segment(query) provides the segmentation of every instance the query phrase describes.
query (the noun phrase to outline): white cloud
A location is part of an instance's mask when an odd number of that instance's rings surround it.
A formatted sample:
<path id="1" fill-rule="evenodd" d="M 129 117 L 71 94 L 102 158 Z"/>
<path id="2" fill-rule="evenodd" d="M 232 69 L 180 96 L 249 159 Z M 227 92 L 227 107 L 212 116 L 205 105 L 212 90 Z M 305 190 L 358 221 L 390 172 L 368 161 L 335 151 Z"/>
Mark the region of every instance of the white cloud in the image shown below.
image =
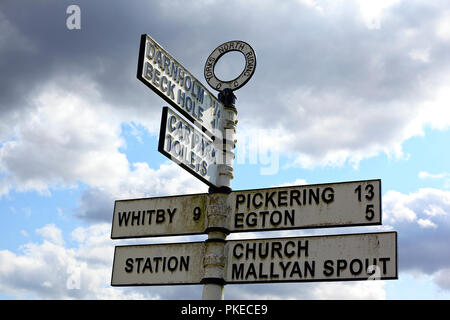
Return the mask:
<path id="1" fill-rule="evenodd" d="M 418 223 L 420 227 L 425 228 L 437 228 L 437 225 L 430 220 L 428 219 L 424 219 L 420 218 L 422 219 L 418 219 L 417 222 Z"/>
<path id="2" fill-rule="evenodd" d="M 449 175 L 446 173 L 444 173 L 432 174 L 425 171 L 421 171 L 420 173 L 419 171 L 418 177 L 421 179 L 440 179 L 444 178 Z"/>
<path id="3" fill-rule="evenodd" d="M 417 222 L 422 218 L 422 225 L 432 225 L 429 219 L 431 217 L 441 216 L 441 218 L 448 219 L 450 218 L 450 192 L 442 190 L 429 188 L 423 188 L 414 193 L 406 194 L 391 190 L 386 193 L 383 197 L 383 209 L 384 221 L 389 224 L 401 223 L 402 222 Z"/>
<path id="4" fill-rule="evenodd" d="M 258 32 L 253 28 L 239 31 L 242 37 L 250 39 L 258 54 L 258 65 L 255 75 L 246 87 L 239 91 L 237 106 L 239 113 L 238 135 L 242 130 L 266 132 L 263 140 L 272 150 L 292 159 L 292 165 L 307 167 L 331 165 L 340 166 L 348 162 L 356 167 L 361 160 L 383 153 L 397 157 L 403 157 L 402 142 L 414 136 L 423 134 L 423 127 L 429 125 L 442 130 L 450 125 L 447 105 L 450 80 L 447 75 L 449 66 L 444 42 L 434 33 L 441 21 L 445 21 L 445 7 L 443 3 L 396 1 L 398 0 L 321 2 L 312 0 L 300 0 L 276 5 L 269 2 L 238 3 L 240 10 L 233 12 L 234 3 L 220 10 L 219 16 L 215 2 L 184 6 L 180 5 L 175 9 L 164 3 L 152 7 L 156 17 L 173 21 L 175 31 L 178 23 L 185 30 L 197 30 L 213 19 L 218 23 L 225 22 L 238 27 L 244 19 L 250 25 L 259 25 Z M 159 98 L 134 78 L 135 64 L 128 47 L 124 47 L 118 57 L 105 56 L 104 52 L 95 57 L 102 62 L 94 69 L 86 67 L 85 61 L 79 57 L 79 74 L 85 74 L 84 85 L 75 83 L 75 89 L 82 88 L 79 103 L 90 107 L 79 108 L 80 114 L 69 113 L 74 122 L 81 124 L 80 130 L 94 136 L 92 143 L 98 143 L 104 134 L 104 144 L 110 144 L 111 150 L 98 144 L 98 148 L 83 146 L 82 155 L 94 159 L 88 166 L 78 167 L 70 175 L 58 176 L 58 170 L 64 170 L 61 160 L 53 173 L 45 171 L 39 176 L 35 176 L 43 157 L 37 157 L 25 176 L 14 177 L 14 163 L 11 152 L 24 155 L 26 146 L 31 146 L 30 136 L 25 137 L 28 144 L 21 138 L 7 141 L 3 149 L 5 161 L 0 161 L 0 171 L 13 173 L 0 186 L 2 194 L 17 183 L 24 189 L 47 191 L 48 183 L 70 185 L 79 178 L 93 186 L 97 178 L 112 184 L 111 177 L 127 174 L 129 170 L 125 158 L 113 148 L 119 142 L 120 121 L 142 123 L 155 134 L 159 129 L 159 109 L 152 106 L 164 104 Z M 165 39 L 158 39 L 195 74 L 202 74 L 203 61 L 199 57 L 210 52 L 209 45 L 217 43 L 217 34 L 208 32 L 203 34 L 200 44 L 173 32 L 165 34 Z M 55 152 L 50 159 L 57 158 L 62 146 L 75 147 L 72 142 L 59 139 L 53 134 L 46 136 L 37 130 L 38 137 L 55 144 Z M 201 5 L 208 19 L 200 21 L 189 21 L 184 13 L 196 10 Z M 38 94 L 48 103 L 57 104 L 62 101 L 60 93 L 68 88 L 59 86 L 56 96 Z M 68 125 L 65 137 L 83 139 L 83 133 L 73 133 L 71 121 L 65 121 Z M 109 66 L 124 73 L 126 77 L 109 77 Z M 85 163 L 83 156 L 63 152 L 60 157 L 67 160 L 71 155 Z M 50 117 L 43 115 L 58 110 L 55 106 L 42 110 L 38 117 Z M 90 111 L 93 117 L 87 124 L 80 122 Z M 55 66 L 59 73 L 66 73 L 66 64 Z M 230 37 L 235 33 L 232 29 L 222 34 L 223 38 Z M 379 28 L 374 32 L 360 22 L 364 19 L 369 26 Z M 136 7 L 131 6 L 123 13 L 135 13 Z M 25 120 L 20 120 L 19 133 L 26 134 L 22 127 Z M 136 13 L 135 29 L 139 25 L 141 16 Z M 3 132 L 11 131 L 9 125 L 2 124 Z M 100 162 L 104 163 L 104 170 L 97 170 Z M 273 173 L 272 167 L 266 168 L 265 173 Z M 129 38 L 127 28 L 120 30 Z M 61 47 L 57 47 L 58 54 L 65 53 Z M 267 11 L 272 16 L 267 21 Z M 108 175 L 112 171 L 117 175 Z"/>
<path id="5" fill-rule="evenodd" d="M 398 233 L 399 249 L 399 266 L 404 270 L 413 270 L 431 275 L 441 270 L 450 268 L 450 256 L 447 245 L 450 241 L 450 191 L 441 190 L 432 188 L 424 188 L 408 194 L 404 194 L 390 189 L 383 197 L 383 225 L 392 227 Z"/>
<path id="6" fill-rule="evenodd" d="M 450 268 L 446 268 L 439 271 L 433 275 L 433 282 L 435 283 L 441 288 L 445 290 L 450 290 Z"/>
<path id="7" fill-rule="evenodd" d="M 297 179 L 293 182 L 287 182 L 280 185 L 273 186 L 275 187 L 292 186 L 302 185 L 306 185 L 307 183 L 308 182 L 304 179 Z"/>
<path id="8" fill-rule="evenodd" d="M 110 225 L 97 225 L 86 228 L 77 228 L 73 233 L 73 238 L 79 243 L 77 248 L 66 248 L 60 238 L 61 231 L 55 225 L 47 225 L 36 231 L 44 237 L 44 241 L 40 243 L 29 243 L 22 246 L 20 252 L 16 253 L 6 250 L 0 251 L 0 292 L 18 298 L 45 299 L 129 299 L 158 298 L 158 296 L 150 293 L 131 292 L 128 288 L 122 289 L 109 287 L 111 271 L 113 250 L 113 243 L 109 239 Z"/>
<path id="9" fill-rule="evenodd" d="M 305 6 L 308 7 L 312 8 L 322 13 L 323 9 L 321 6 L 317 4 L 317 1 L 313 0 L 297 0 L 300 4 Z"/>
<path id="10" fill-rule="evenodd" d="M 363 19 L 368 29 L 380 29 L 384 11 L 388 9 L 401 1 L 397 0 L 381 0 L 373 1 L 361 0 L 356 1 L 359 6 L 361 13 Z"/>
<path id="11" fill-rule="evenodd" d="M 430 49 L 428 48 L 424 49 L 414 49 L 409 52 L 409 56 L 414 60 L 420 61 L 424 63 L 429 63 L 430 61 Z"/>
<path id="12" fill-rule="evenodd" d="M 73 186 L 80 180 L 91 185 L 111 185 L 117 175 L 127 174 L 128 164 L 125 154 L 121 154 L 116 150 L 124 143 L 120 138 L 120 129 L 118 121 L 111 121 L 109 114 L 110 110 L 96 103 L 96 92 L 90 94 L 90 100 L 51 85 L 34 100 L 35 108 L 30 114 L 24 114 L 20 122 L 11 125 L 11 131 L 14 135 L 0 147 L 0 166 L 6 176 L 3 182 L 9 189 L 13 188 L 20 191 L 33 190 L 48 193 L 50 187 L 61 185 L 68 187 Z M 91 83 L 87 81 L 86 90 L 93 91 L 90 87 Z"/>
<path id="13" fill-rule="evenodd" d="M 450 11 L 444 11 L 441 15 L 439 19 L 436 23 L 436 34 L 442 39 L 446 41 L 450 41 Z"/>
<path id="14" fill-rule="evenodd" d="M 64 90 L 55 84 L 47 86 L 35 100 L 35 109 L 18 123 L 11 124 L 14 135 L 0 146 L 0 168 L 5 176 L 0 183 L 4 194 L 13 189 L 20 191 L 35 190 L 48 195 L 52 187 L 76 187 L 78 182 L 82 182 L 92 188 L 117 197 L 132 197 L 147 196 L 151 194 L 173 194 L 177 192 L 196 192 L 206 189 L 202 184 L 174 164 L 163 164 L 156 170 L 150 168 L 148 164 L 143 162 L 129 163 L 126 154 L 118 150 L 126 145 L 121 135 L 121 123 L 132 119 L 133 115 L 125 116 L 114 111 L 112 107 L 101 103 L 101 97 L 91 80 L 82 78 L 76 87 L 80 87 L 81 94 Z"/>
<path id="15" fill-rule="evenodd" d="M 62 235 L 61 230 L 58 228 L 53 224 L 49 224 L 35 231 L 42 236 L 45 239 L 57 245 L 64 245 L 64 241 Z"/>

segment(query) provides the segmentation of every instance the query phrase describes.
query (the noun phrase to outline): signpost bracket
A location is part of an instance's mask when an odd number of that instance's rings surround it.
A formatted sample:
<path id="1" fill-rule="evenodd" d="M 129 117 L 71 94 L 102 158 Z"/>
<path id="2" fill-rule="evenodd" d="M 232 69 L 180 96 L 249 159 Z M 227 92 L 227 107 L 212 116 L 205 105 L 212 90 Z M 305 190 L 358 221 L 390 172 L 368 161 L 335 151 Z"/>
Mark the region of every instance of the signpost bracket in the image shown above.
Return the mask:
<path id="1" fill-rule="evenodd" d="M 237 98 L 234 94 L 233 92 L 234 91 L 229 88 L 225 88 L 225 89 L 219 92 L 218 97 L 219 101 L 221 101 L 225 106 L 235 108 L 235 101 Z"/>
<path id="2" fill-rule="evenodd" d="M 208 192 L 209 194 L 218 193 L 230 194 L 232 191 L 232 189 L 230 187 L 226 186 L 222 186 L 218 187 L 209 187 Z"/>

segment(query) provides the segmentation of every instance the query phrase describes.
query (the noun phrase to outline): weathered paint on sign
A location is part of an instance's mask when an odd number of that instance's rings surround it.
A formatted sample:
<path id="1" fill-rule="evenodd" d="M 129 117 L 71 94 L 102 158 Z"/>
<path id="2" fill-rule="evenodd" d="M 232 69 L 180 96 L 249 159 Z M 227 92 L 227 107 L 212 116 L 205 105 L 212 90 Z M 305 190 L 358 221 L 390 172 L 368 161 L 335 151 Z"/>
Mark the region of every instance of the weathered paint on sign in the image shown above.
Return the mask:
<path id="1" fill-rule="evenodd" d="M 369 225 L 381 225 L 381 180 L 367 180 L 363 181 L 294 186 L 236 191 L 232 192 L 229 203 L 233 211 L 230 223 L 230 232 L 281 230 L 327 227 Z"/>
<path id="2" fill-rule="evenodd" d="M 374 225 L 380 225 L 382 220 L 381 215 L 381 180 L 365 180 L 359 181 L 312 185 L 305 185 L 274 188 L 233 191 L 228 197 L 226 204 L 230 213 L 223 227 L 231 232 L 243 232 L 332 227 Z M 213 200 L 213 195 L 201 194 L 126 200 L 117 200 L 115 204 L 111 239 L 125 238 L 203 234 L 208 226 L 207 210 L 214 210 L 217 206 Z M 221 205 L 221 211 L 226 212 L 225 208 Z"/>
<path id="3" fill-rule="evenodd" d="M 111 284 L 113 286 L 165 285 L 199 284 L 204 275 L 203 258 L 205 249 L 203 242 L 193 242 L 189 243 L 157 244 L 145 245 L 123 246 L 116 246 L 114 256 Z"/>
<path id="4" fill-rule="evenodd" d="M 392 232 L 336 235 L 228 241 L 225 245 L 225 258 L 224 279 L 227 284 L 271 282 L 301 282 L 324 281 L 365 280 L 385 280 L 398 278 L 397 263 L 397 232 Z M 200 242 L 120 246 L 115 247 L 111 286 L 164 285 L 200 284 L 204 276 L 205 242 Z"/>
<path id="5" fill-rule="evenodd" d="M 223 104 L 187 70 L 160 45 L 149 36 L 145 34 L 141 36 L 141 40 L 137 72 L 137 78 L 141 81 L 181 113 L 189 120 L 210 136 L 219 135 L 221 116 L 223 113 Z"/>
<path id="6" fill-rule="evenodd" d="M 168 107 L 163 107 L 160 131 L 158 150 L 160 152 L 199 179 L 210 186 L 216 187 L 217 174 L 219 161 L 218 156 L 221 145 L 218 149 L 213 140 L 190 122 L 186 120 L 174 110 Z"/>
<path id="7" fill-rule="evenodd" d="M 112 228 L 111 235 L 111 239 L 164 236 L 202 234 L 206 228 L 205 209 L 206 194 L 193 194 L 195 195 L 172 196 L 139 199 L 123 200 L 116 200 L 114 207 Z"/>
<path id="8" fill-rule="evenodd" d="M 243 240 L 228 241 L 226 248 L 227 261 L 226 276 L 226 283 L 232 283 L 287 282 L 333 281 L 354 280 L 378 280 L 397 279 L 397 232 L 392 232 L 375 233 L 317 236 L 308 237 Z"/>

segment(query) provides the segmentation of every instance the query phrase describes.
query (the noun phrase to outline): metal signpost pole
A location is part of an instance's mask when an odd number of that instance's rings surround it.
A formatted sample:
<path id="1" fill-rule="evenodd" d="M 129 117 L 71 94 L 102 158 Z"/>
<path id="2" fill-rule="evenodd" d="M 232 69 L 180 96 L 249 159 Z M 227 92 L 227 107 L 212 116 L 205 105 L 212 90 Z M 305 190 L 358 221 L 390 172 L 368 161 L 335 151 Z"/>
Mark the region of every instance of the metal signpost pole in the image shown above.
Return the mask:
<path id="1" fill-rule="evenodd" d="M 216 150 L 221 150 L 218 158 L 220 162 L 217 172 L 217 188 L 210 187 L 209 191 L 210 195 L 207 201 L 207 217 L 208 225 L 206 231 L 208 234 L 208 238 L 205 242 L 205 248 L 204 265 L 205 275 L 201 282 L 204 284 L 202 296 L 203 300 L 224 300 L 224 294 L 226 257 L 225 252 L 226 237 L 229 233 L 229 221 L 231 214 L 231 208 L 227 203 L 227 199 L 232 190 L 231 187 L 231 181 L 233 178 L 233 167 L 234 155 L 233 150 L 235 145 L 236 123 L 237 111 L 234 104 L 236 98 L 231 89 L 225 89 L 219 93 L 219 99 L 224 105 L 224 113 L 222 116 L 222 121 L 219 127 L 221 134 L 217 134 L 215 143 L 216 145 Z"/>

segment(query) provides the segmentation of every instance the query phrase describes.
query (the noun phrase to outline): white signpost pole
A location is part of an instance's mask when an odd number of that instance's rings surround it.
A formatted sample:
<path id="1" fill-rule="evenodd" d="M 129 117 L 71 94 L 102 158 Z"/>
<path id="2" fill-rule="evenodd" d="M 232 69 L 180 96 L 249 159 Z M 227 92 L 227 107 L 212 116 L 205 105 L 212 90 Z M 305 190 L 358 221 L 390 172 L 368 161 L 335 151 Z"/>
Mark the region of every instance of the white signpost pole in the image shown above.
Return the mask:
<path id="1" fill-rule="evenodd" d="M 229 232 L 228 228 L 229 224 L 229 218 L 231 214 L 231 207 L 227 203 L 228 196 L 231 191 L 231 181 L 233 178 L 233 167 L 234 155 L 233 151 L 235 143 L 236 125 L 237 110 L 234 105 L 235 96 L 231 90 L 225 90 L 219 93 L 219 99 L 224 105 L 222 120 L 219 126 L 221 135 L 216 135 L 216 150 L 220 150 L 218 159 L 219 163 L 217 171 L 216 183 L 217 188 L 210 188 L 210 193 L 207 204 L 207 216 L 208 226 L 206 230 L 208 234 L 208 238 L 205 242 L 204 273 L 204 277 L 201 282 L 204 284 L 202 295 L 203 300 L 224 300 L 224 294 L 225 274 L 226 258 L 225 251 L 226 237 Z"/>

